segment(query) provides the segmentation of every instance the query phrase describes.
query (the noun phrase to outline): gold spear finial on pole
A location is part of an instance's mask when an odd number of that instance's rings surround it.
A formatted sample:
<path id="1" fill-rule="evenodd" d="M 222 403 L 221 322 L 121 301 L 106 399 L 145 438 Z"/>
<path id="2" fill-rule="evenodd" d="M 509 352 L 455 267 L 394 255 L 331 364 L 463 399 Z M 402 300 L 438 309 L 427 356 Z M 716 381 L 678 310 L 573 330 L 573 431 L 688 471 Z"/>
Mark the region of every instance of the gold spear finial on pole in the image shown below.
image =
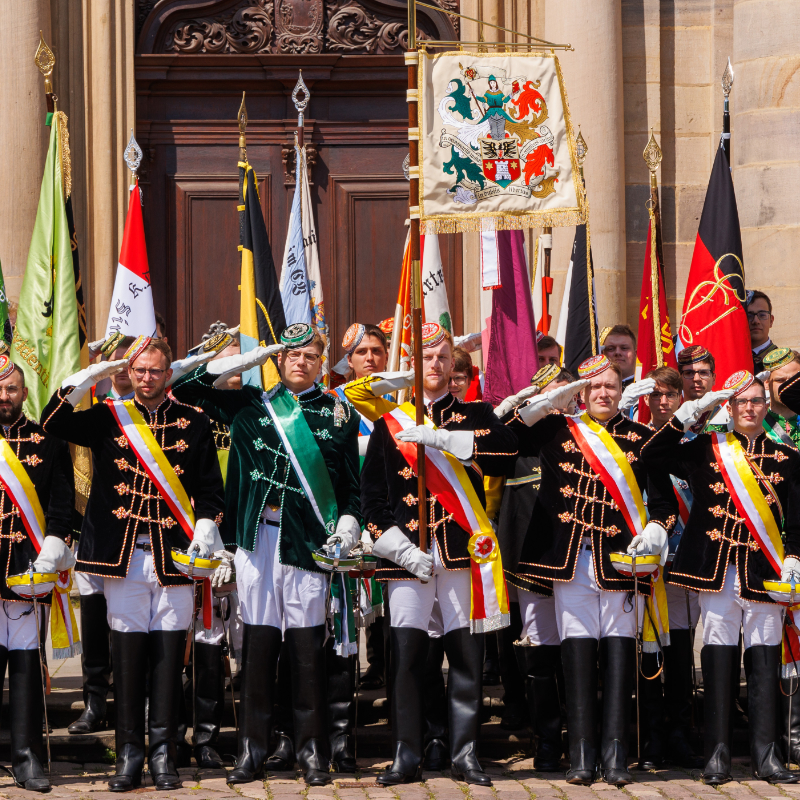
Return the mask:
<path id="1" fill-rule="evenodd" d="M 584 172 L 583 168 L 584 162 L 588 153 L 588 146 L 582 135 L 581 129 L 579 124 L 579 132 L 575 144 L 575 152 L 580 174 L 582 181 L 584 178 Z"/>
<path id="2" fill-rule="evenodd" d="M 657 184 L 656 171 L 662 160 L 663 156 L 662 152 L 654 136 L 652 127 L 650 137 L 643 152 L 643 158 L 651 174 L 651 187 L 656 188 Z"/>
<path id="3" fill-rule="evenodd" d="M 246 130 L 248 122 L 248 116 L 245 104 L 245 93 L 243 90 L 242 101 L 237 116 L 239 127 L 239 159 L 242 163 L 247 161 L 246 144 Z"/>
<path id="4" fill-rule="evenodd" d="M 50 78 L 53 72 L 56 60 L 54 54 L 44 40 L 42 32 L 40 29 L 40 42 L 37 48 L 34 58 L 34 63 L 40 71 L 44 78 L 44 86 L 46 95 L 48 112 L 53 113 L 55 109 L 55 103 L 57 99 L 53 92 L 53 87 Z"/>

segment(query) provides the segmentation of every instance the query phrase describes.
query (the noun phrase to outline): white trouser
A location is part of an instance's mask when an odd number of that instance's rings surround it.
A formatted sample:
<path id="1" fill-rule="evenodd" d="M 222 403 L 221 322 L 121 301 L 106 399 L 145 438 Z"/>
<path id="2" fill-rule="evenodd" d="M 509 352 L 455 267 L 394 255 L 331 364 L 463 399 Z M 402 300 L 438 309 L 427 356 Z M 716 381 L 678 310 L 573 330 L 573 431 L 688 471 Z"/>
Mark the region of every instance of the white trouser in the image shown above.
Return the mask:
<path id="1" fill-rule="evenodd" d="M 635 637 L 637 626 L 633 611 L 633 600 L 628 598 L 628 592 L 602 590 L 597 584 L 591 550 L 582 545 L 579 553 L 574 578 L 569 582 L 554 581 L 555 610 L 560 639 L 575 638 Z M 644 597 L 640 596 L 638 602 L 639 622 L 643 617 Z"/>
<path id="2" fill-rule="evenodd" d="M 700 604 L 699 593 L 682 587 L 666 584 L 666 591 L 668 606 L 668 618 L 670 630 L 682 630 L 693 629 L 697 624 L 700 614 Z M 687 596 L 689 611 L 691 618 L 691 623 L 687 614 Z"/>
<path id="3" fill-rule="evenodd" d="M 211 627 L 207 632 L 204 626 L 202 609 L 198 610 L 194 625 L 195 635 L 195 641 L 200 644 L 220 644 L 223 639 L 225 630 L 221 616 L 222 612 L 220 608 L 219 598 L 213 596 L 212 600 L 211 619 Z"/>
<path id="4" fill-rule="evenodd" d="M 10 650 L 29 650 L 36 649 L 38 641 L 34 608 L 33 603 L 3 601 L 0 616 L 0 646 Z M 40 620 L 45 620 L 42 626 L 46 632 L 49 607 L 43 604 L 38 605 Z"/>
<path id="5" fill-rule="evenodd" d="M 738 574 L 734 565 L 728 564 L 723 587 L 720 592 L 701 591 L 699 600 L 703 625 L 703 644 L 738 646 L 740 627 L 743 631 L 744 648 L 760 645 L 779 645 L 782 639 L 781 608 L 774 604 L 749 601 L 741 598 Z"/>
<path id="6" fill-rule="evenodd" d="M 123 578 L 104 578 L 104 593 L 106 598 L 108 622 L 112 630 L 123 632 L 139 632 L 188 630 L 192 620 L 193 590 L 191 586 L 163 587 L 159 585 L 153 563 L 152 552 L 146 552 L 138 548 L 134 548 L 127 576 Z M 139 537 L 142 542 L 147 540 Z"/>
<path id="7" fill-rule="evenodd" d="M 79 592 L 80 596 L 87 596 L 95 594 L 104 594 L 104 578 L 101 576 L 75 571 L 74 574 L 76 586 Z"/>
<path id="8" fill-rule="evenodd" d="M 441 629 L 445 635 L 451 631 L 469 626 L 471 599 L 471 589 L 470 570 L 446 570 L 442 564 L 437 545 L 433 550 L 434 566 L 434 575 L 426 584 L 413 580 L 389 581 L 389 596 L 391 627 L 405 627 L 428 631 L 434 612 L 434 605 L 438 602 L 441 618 Z"/>
<path id="9" fill-rule="evenodd" d="M 277 525 L 260 523 L 253 553 L 238 547 L 234 561 L 236 572 L 238 596 L 244 623 L 252 625 L 269 625 L 280 629 L 314 627 L 324 624 L 326 619 L 325 601 L 327 592 L 326 575 L 307 571 L 279 563 L 279 530 Z"/>
<path id="10" fill-rule="evenodd" d="M 561 641 L 556 616 L 555 596 L 546 597 L 523 589 L 517 589 L 522 621 L 522 631 L 519 640 L 532 645 L 559 645 Z"/>
<path id="11" fill-rule="evenodd" d="M 428 626 L 428 634 L 430 638 L 441 638 L 444 634 L 444 625 L 440 605 L 437 598 L 434 604 Z"/>

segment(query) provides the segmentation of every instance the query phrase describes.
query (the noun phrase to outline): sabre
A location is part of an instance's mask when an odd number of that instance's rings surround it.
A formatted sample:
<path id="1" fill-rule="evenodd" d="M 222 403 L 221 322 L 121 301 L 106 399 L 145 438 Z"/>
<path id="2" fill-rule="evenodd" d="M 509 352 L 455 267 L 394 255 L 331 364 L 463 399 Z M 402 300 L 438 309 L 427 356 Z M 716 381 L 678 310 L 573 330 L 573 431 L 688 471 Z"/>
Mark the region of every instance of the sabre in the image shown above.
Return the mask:
<path id="1" fill-rule="evenodd" d="M 690 631 L 691 653 L 691 668 L 693 692 L 692 701 L 692 724 L 695 725 L 697 720 L 697 689 L 696 668 L 694 655 L 695 639 L 695 630 L 692 624 L 689 594 L 688 589 L 685 589 L 685 596 L 687 615 L 687 622 Z"/>
<path id="2" fill-rule="evenodd" d="M 636 641 L 635 648 L 635 682 L 636 718 L 637 754 L 637 761 L 641 766 L 641 746 L 640 723 L 640 700 L 639 683 L 641 640 L 640 636 L 638 610 L 638 575 L 636 565 L 636 556 L 635 551 L 632 555 L 632 569 L 634 580 L 634 605 Z"/>
<path id="3" fill-rule="evenodd" d="M 226 599 L 227 612 L 230 616 L 231 608 L 229 595 L 227 598 L 218 597 L 220 615 L 223 631 L 223 640 L 225 644 L 223 651 L 226 660 L 227 670 L 227 676 L 229 679 L 229 684 L 231 695 L 235 727 L 238 737 L 238 719 L 236 707 L 235 695 L 232 678 L 232 672 L 230 664 L 230 655 L 229 626 L 226 626 L 226 618 L 222 608 L 222 600 Z"/>
<path id="4" fill-rule="evenodd" d="M 190 632 L 191 638 L 192 666 L 192 744 L 197 745 L 196 734 L 196 643 L 195 633 L 197 614 L 197 581 L 194 577 L 194 564 L 197 553 L 194 550 L 191 554 L 188 569 L 188 577 L 192 581 L 193 591 L 193 609 Z"/>
<path id="5" fill-rule="evenodd" d="M 334 551 L 334 560 L 328 585 L 326 595 L 325 605 L 326 611 L 326 634 L 323 646 L 327 643 L 328 638 L 334 633 L 334 615 L 331 606 L 332 584 L 338 568 L 341 552 L 341 541 L 336 541 Z"/>
<path id="6" fill-rule="evenodd" d="M 361 619 L 361 606 L 360 606 L 363 575 L 363 556 L 359 561 L 359 574 L 357 580 L 357 585 L 356 600 L 354 612 L 354 621 L 356 632 L 356 648 L 355 691 L 354 736 L 354 760 L 357 761 L 358 733 L 358 710 L 360 691 L 360 638 L 359 619 Z"/>
<path id="7" fill-rule="evenodd" d="M 46 672 L 42 650 L 42 644 L 40 634 L 40 624 L 38 602 L 34 578 L 34 571 L 33 562 L 29 560 L 29 578 L 31 591 L 33 598 L 34 613 L 35 619 L 37 643 L 37 649 L 39 656 L 40 672 L 43 697 L 43 703 L 46 743 L 47 750 L 48 770 L 49 774 L 51 771 L 51 750 L 49 724 L 47 712 Z"/>

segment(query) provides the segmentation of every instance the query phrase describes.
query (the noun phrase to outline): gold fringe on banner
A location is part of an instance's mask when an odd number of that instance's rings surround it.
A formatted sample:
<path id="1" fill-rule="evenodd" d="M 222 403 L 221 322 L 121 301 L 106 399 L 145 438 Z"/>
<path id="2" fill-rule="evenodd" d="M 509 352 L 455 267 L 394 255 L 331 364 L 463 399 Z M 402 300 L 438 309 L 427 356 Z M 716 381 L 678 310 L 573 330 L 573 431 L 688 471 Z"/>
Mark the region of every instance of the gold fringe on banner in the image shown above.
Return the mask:
<path id="1" fill-rule="evenodd" d="M 492 213 L 481 216 L 467 216 L 445 215 L 423 218 L 420 223 L 420 230 L 422 234 L 477 232 L 493 230 L 522 230 L 547 226 L 554 227 L 576 226 L 589 221 L 584 211 L 574 208 L 566 208 L 547 211 L 523 212 L 518 214 Z"/>

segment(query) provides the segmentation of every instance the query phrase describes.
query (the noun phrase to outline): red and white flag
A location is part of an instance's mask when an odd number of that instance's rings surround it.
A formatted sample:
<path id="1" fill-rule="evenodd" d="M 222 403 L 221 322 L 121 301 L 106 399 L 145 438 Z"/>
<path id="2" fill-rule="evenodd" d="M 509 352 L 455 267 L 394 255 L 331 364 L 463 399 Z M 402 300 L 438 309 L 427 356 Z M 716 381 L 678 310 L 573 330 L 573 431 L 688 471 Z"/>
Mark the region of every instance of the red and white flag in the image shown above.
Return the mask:
<path id="1" fill-rule="evenodd" d="M 106 338 L 118 331 L 126 335 L 137 336 L 142 335 L 153 336 L 157 333 L 144 231 L 140 191 L 137 182 L 130 193 L 129 207 L 123 237 L 119 261 L 106 330 Z"/>

